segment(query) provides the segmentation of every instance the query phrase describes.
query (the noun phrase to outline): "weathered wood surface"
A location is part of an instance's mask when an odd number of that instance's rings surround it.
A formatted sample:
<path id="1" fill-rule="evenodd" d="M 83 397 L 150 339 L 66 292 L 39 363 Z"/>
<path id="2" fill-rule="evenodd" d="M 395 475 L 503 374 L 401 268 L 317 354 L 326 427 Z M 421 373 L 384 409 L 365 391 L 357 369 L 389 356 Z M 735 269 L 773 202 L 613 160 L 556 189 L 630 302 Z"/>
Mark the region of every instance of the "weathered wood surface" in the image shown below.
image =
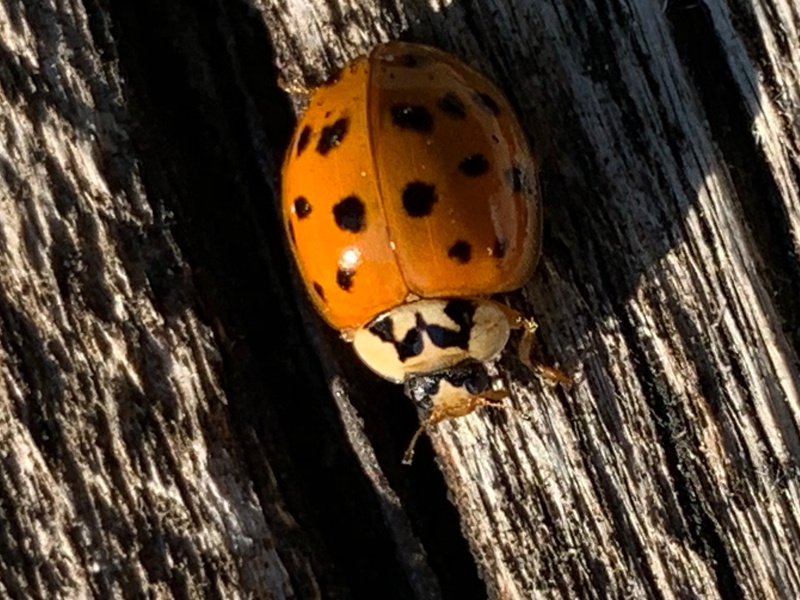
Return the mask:
<path id="1" fill-rule="evenodd" d="M 456 3 L 323 1 L 72 3 L 0 1 L 0 374 L 0 597 L 17 598 L 773 598 L 800 598 L 798 463 L 800 302 L 800 18 L 796 2 L 611 2 L 488 0 Z M 293 107 L 278 81 L 295 91 L 315 82 L 377 41 L 400 36 L 450 49 L 494 78 L 516 107 L 541 159 L 546 209 L 545 257 L 531 285 L 507 300 L 540 320 L 543 353 L 578 380 L 570 391 L 546 389 L 509 355 L 498 366 L 530 420 L 482 412 L 438 427 L 409 470 L 398 463 L 414 425 L 413 410 L 397 389 L 372 377 L 299 298 L 275 212 L 280 159 L 293 123 Z"/>

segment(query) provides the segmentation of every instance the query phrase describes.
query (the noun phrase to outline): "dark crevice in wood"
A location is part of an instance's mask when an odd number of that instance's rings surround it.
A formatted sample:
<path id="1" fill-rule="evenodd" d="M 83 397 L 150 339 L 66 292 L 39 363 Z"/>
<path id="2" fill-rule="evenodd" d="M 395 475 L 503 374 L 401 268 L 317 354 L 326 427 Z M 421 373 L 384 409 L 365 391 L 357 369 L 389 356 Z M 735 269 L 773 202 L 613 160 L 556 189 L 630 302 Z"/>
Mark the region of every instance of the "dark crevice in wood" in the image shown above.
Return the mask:
<path id="1" fill-rule="evenodd" d="M 401 463 L 402 456 L 419 422 L 413 402 L 402 394 L 402 387 L 382 380 L 367 370 L 348 346 L 329 332 L 327 344 L 339 354 L 338 363 L 346 380 L 356 382 L 350 389 L 350 399 L 364 422 L 364 431 L 370 442 L 382 470 L 401 502 L 414 531 L 425 549 L 430 567 L 437 576 L 443 599 L 481 600 L 487 597 L 486 585 L 478 576 L 476 564 L 460 526 L 458 513 L 448 496 L 449 492 L 434 457 L 427 435 L 423 435 L 418 443 L 412 465 L 407 467 Z"/>
<path id="2" fill-rule="evenodd" d="M 245 119 L 249 111 L 233 77 L 234 70 L 226 62 L 225 42 L 212 22 L 219 17 L 219 7 L 209 3 L 197 9 L 181 4 L 139 3 L 135 6 L 109 1 L 107 9 L 119 39 L 120 65 L 139 127 L 133 140 L 142 151 L 142 176 L 150 198 L 162 198 L 179 217 L 175 233 L 182 250 L 194 267 L 193 280 L 202 299 L 201 312 L 214 325 L 224 349 L 222 378 L 227 392 L 232 422 L 239 433 L 243 457 L 249 465 L 265 512 L 278 541 L 278 550 L 300 597 L 314 597 L 314 578 L 329 598 L 349 597 L 319 554 L 325 552 L 320 544 L 312 551 L 308 545 L 319 527 L 312 510 L 297 499 L 307 496 L 297 475 L 295 461 L 302 462 L 303 440 L 318 427 L 317 418 L 286 418 L 305 398 L 321 398 L 322 383 L 302 371 L 312 366 L 301 341 L 281 324 L 294 311 L 286 292 L 292 285 L 264 260 L 286 264 L 279 243 L 268 249 L 259 241 L 257 228 L 274 204 L 273 191 L 264 186 L 250 152 Z M 253 60 L 264 68 L 259 110 L 283 114 L 272 121 L 285 130 L 272 132 L 279 146 L 288 140 L 289 114 L 271 76 L 271 53 L 263 31 L 254 41 Z M 280 487 L 305 531 L 293 530 L 269 515 L 275 505 L 269 481 L 259 474 L 266 462 L 282 476 Z M 273 218 L 271 239 L 281 239 Z M 288 398 L 282 390 L 290 390 L 300 398 Z M 313 577 L 307 571 L 306 561 L 313 563 Z M 330 479 L 320 475 L 316 482 L 322 485 Z M 283 366 L 276 359 L 275 352 L 282 353 Z M 206 79 L 212 73 L 223 80 Z M 290 408 L 282 412 L 276 402 Z"/>
<path id="3" fill-rule="evenodd" d="M 727 4 L 733 28 L 739 33 L 737 40 L 742 43 L 752 64 L 758 64 L 761 70 L 759 74 L 768 89 L 775 90 L 781 88 L 776 82 L 775 73 L 769 60 L 770 54 L 765 46 L 761 30 L 759 26 L 761 19 L 756 15 L 755 4 L 750 0 L 729 0 Z M 791 53 L 787 48 L 785 32 L 782 25 L 776 23 L 769 31 L 776 45 L 787 60 Z M 687 0 L 681 0 L 673 7 L 677 10 L 689 11 L 683 18 L 692 18 L 691 9 L 693 5 Z M 698 26 L 704 29 L 706 33 L 711 33 L 709 17 L 706 13 Z M 764 19 L 769 20 L 769 11 L 765 11 Z M 668 13 L 670 20 L 674 23 L 675 19 Z M 717 56 L 724 56 L 723 50 Z"/>
<path id="4" fill-rule="evenodd" d="M 107 9 L 119 40 L 121 70 L 130 87 L 128 92 L 139 127 L 133 141 L 143 150 L 142 175 L 150 198 L 162 198 L 177 218 L 174 234 L 193 269 L 192 279 L 201 302 L 200 311 L 214 327 L 223 350 L 221 374 L 246 463 L 298 597 L 314 597 L 304 575 L 310 567 L 326 598 L 382 598 L 402 600 L 413 598 L 404 576 L 393 547 L 374 492 L 347 445 L 314 352 L 303 338 L 296 294 L 303 294 L 292 276 L 278 215 L 276 192 L 280 161 L 294 120 L 283 92 L 277 87 L 269 36 L 255 13 L 250 13 L 241 5 L 136 3 L 110 2 Z M 466 551 L 451 553 L 461 558 L 447 565 L 453 544 L 436 537 L 428 524 L 434 520 L 466 548 L 440 477 L 438 483 L 412 501 L 412 511 L 441 548 L 438 558 L 459 590 L 459 577 L 475 588 L 474 563 Z M 277 501 L 286 501 L 303 530 L 287 526 L 271 511 Z M 278 480 L 278 490 L 263 473 L 267 462 Z M 401 451 L 391 454 L 399 470 Z M 438 519 L 445 504 L 451 517 Z M 450 597 L 480 598 L 481 594 Z M 395 481 L 409 481 L 407 473 Z"/>
<path id="5" fill-rule="evenodd" d="M 705 108 L 705 113 L 716 143 L 722 154 L 735 186 L 739 202 L 761 259 L 760 271 L 773 293 L 776 306 L 785 325 L 784 330 L 795 347 L 800 347 L 800 305 L 797 301 L 797 291 L 800 287 L 800 259 L 795 250 L 789 226 L 790 222 L 777 185 L 763 152 L 752 132 L 752 115 L 758 112 L 759 106 L 746 106 L 729 65 L 706 6 L 694 0 L 669 2 L 667 13 L 673 28 L 676 45 L 681 58 L 692 78 Z M 762 57 L 761 72 L 748 74 L 747 78 L 754 81 L 772 72 Z M 759 36 L 753 36 L 750 40 L 754 45 Z M 754 53 L 763 57 L 764 51 Z"/>

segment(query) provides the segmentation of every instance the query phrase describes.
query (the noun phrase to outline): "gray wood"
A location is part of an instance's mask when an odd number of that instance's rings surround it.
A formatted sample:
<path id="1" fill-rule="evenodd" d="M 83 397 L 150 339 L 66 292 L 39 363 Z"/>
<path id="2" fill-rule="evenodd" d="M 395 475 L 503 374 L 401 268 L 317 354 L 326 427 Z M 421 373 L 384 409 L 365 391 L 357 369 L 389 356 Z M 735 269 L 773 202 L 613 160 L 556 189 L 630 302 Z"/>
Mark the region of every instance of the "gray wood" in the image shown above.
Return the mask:
<path id="1" fill-rule="evenodd" d="M 795 598 L 800 596 L 798 503 L 800 287 L 800 86 L 800 19 L 796 3 L 610 3 L 500 1 L 379 3 L 296 0 L 238 3 L 18 3 L 0 1 L 0 487 L 0 598 L 375 598 L 422 598 L 455 597 L 460 584 L 493 598 Z M 274 213 L 279 163 L 291 125 L 291 107 L 273 84 L 282 80 L 299 111 L 305 89 L 375 43 L 400 35 L 450 50 L 486 73 L 508 93 L 541 159 L 546 215 L 544 257 L 532 282 L 507 302 L 538 319 L 543 355 L 577 380 L 570 390 L 549 388 L 525 371 L 510 351 L 497 367 L 514 392 L 513 406 L 527 415 L 478 413 L 436 427 L 430 437 L 447 489 L 420 486 L 418 473 L 435 481 L 424 446 L 410 470 L 398 466 L 414 424 L 392 417 L 410 409 L 364 371 L 299 297 Z M 451 500 L 461 525 L 437 537 L 425 528 Z M 463 536 L 470 552 L 466 560 L 456 550 Z"/>

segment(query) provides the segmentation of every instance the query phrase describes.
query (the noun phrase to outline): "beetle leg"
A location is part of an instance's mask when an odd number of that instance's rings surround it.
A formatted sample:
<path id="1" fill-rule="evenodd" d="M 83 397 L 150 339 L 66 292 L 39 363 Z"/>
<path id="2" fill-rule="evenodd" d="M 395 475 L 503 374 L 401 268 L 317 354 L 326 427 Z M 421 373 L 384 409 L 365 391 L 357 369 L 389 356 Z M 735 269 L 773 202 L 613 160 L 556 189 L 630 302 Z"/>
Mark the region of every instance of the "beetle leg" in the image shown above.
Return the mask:
<path id="1" fill-rule="evenodd" d="M 572 378 L 562 371 L 554 367 L 545 364 L 538 358 L 532 358 L 536 344 L 535 333 L 539 326 L 534 320 L 507 306 L 501 305 L 508 319 L 512 329 L 522 329 L 522 335 L 518 348 L 518 354 L 521 361 L 530 370 L 554 385 L 559 384 L 569 388 L 573 383 Z"/>

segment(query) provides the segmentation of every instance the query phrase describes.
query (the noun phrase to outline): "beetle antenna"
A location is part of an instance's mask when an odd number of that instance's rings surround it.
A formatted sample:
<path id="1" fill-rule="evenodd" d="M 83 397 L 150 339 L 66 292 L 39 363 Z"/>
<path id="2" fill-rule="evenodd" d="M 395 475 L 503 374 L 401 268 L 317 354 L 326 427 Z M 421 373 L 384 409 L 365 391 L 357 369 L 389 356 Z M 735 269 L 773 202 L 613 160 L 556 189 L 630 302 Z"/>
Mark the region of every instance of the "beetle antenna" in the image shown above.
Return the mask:
<path id="1" fill-rule="evenodd" d="M 402 464 L 407 465 L 411 465 L 413 460 L 414 452 L 417 441 L 424 430 L 431 424 L 427 418 L 418 428 L 412 437 L 410 442 L 402 458 Z"/>

